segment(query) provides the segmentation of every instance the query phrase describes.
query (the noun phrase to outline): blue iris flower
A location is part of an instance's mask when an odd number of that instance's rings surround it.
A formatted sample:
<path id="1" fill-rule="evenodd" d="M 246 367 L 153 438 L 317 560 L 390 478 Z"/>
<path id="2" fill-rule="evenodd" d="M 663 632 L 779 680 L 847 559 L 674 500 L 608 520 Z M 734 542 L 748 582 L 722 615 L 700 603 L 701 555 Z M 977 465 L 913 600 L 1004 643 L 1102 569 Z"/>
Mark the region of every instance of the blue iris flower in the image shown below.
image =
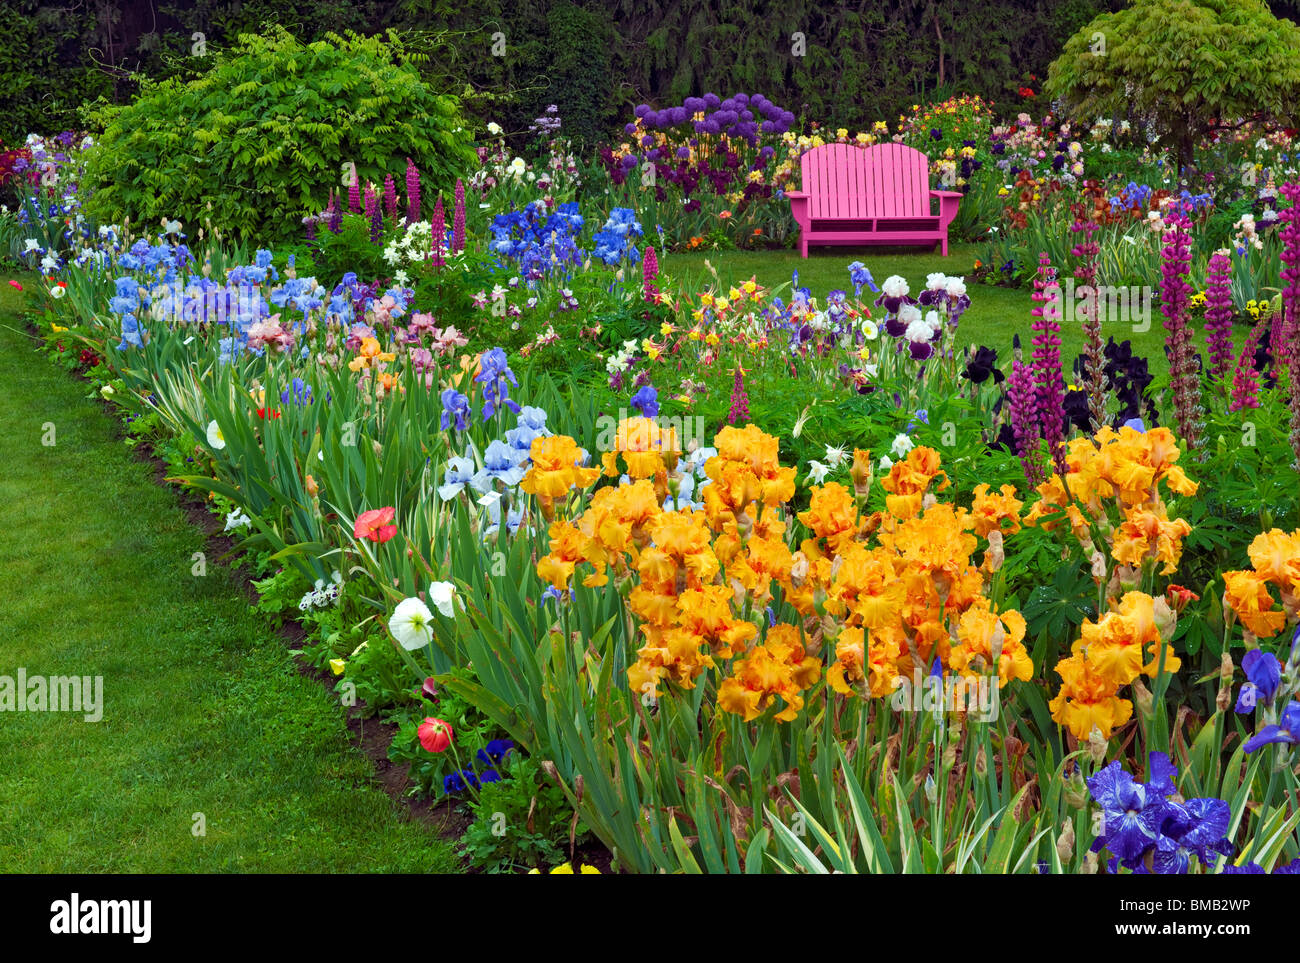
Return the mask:
<path id="1" fill-rule="evenodd" d="M 1282 711 L 1279 723 L 1266 725 L 1258 730 L 1243 746 L 1245 752 L 1250 753 L 1264 745 L 1273 743 L 1294 745 L 1300 741 L 1300 702 L 1292 700 Z"/>
<path id="2" fill-rule="evenodd" d="M 631 406 L 641 412 L 645 417 L 650 418 L 656 417 L 660 409 L 657 390 L 652 385 L 645 385 L 631 398 Z"/>
<path id="3" fill-rule="evenodd" d="M 447 430 L 453 417 L 455 418 L 455 429 L 460 432 L 468 429 L 468 419 L 472 414 L 468 397 L 457 392 L 451 388 L 447 388 L 440 395 L 443 408 L 440 425 L 442 430 Z"/>
<path id="4" fill-rule="evenodd" d="M 855 297 L 860 297 L 861 291 L 864 286 L 868 287 L 874 292 L 880 291 L 875 283 L 870 272 L 861 261 L 855 261 L 847 265 L 851 281 L 855 289 Z"/>
<path id="5" fill-rule="evenodd" d="M 1242 661 L 1242 667 L 1248 680 L 1241 688 L 1235 710 L 1239 713 L 1250 713 L 1261 703 L 1267 705 L 1271 703 L 1280 685 L 1282 666 L 1276 656 L 1258 649 L 1252 649 L 1246 653 Z"/>
<path id="6" fill-rule="evenodd" d="M 491 419 L 494 414 L 504 406 L 517 414 L 521 411 L 521 406 L 509 398 L 509 385 L 518 385 L 517 379 L 508 364 L 507 356 L 502 348 L 495 347 L 483 353 L 480 359 L 481 371 L 474 379 L 476 383 L 483 384 L 483 395 L 484 399 L 483 418 L 485 422 Z"/>
<path id="7" fill-rule="evenodd" d="M 519 462 L 516 452 L 505 443 L 495 439 L 488 447 L 484 454 L 484 465 L 473 477 L 470 482 L 472 488 L 481 493 L 486 493 L 492 490 L 496 481 L 500 481 L 508 488 L 513 488 L 521 481 L 527 470 L 526 466 Z"/>
<path id="8" fill-rule="evenodd" d="M 1174 803 L 1177 770 L 1166 754 L 1153 752 L 1151 758 L 1148 783 L 1137 783 L 1116 760 L 1088 780 L 1089 791 L 1104 812 L 1101 832 L 1091 846 L 1094 853 L 1106 848 L 1113 854 L 1109 865 L 1113 873 L 1120 865 L 1136 873 L 1179 874 L 1188 872 L 1192 854 L 1205 866 L 1211 866 L 1219 855 L 1231 855 L 1232 847 L 1226 836 L 1231 813 L 1226 801 L 1213 798 L 1199 798 Z"/>
<path id="9" fill-rule="evenodd" d="M 444 467 L 444 483 L 438 489 L 439 498 L 445 501 L 452 499 L 472 481 L 475 469 L 474 463 L 471 459 L 462 457 L 452 457 Z"/>

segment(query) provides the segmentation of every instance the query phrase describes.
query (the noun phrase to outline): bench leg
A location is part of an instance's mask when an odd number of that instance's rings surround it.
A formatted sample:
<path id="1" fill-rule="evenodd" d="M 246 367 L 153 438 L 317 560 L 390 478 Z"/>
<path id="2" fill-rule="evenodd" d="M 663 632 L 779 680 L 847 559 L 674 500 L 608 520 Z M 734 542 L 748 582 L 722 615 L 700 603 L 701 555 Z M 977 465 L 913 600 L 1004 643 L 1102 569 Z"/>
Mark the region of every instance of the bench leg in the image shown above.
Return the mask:
<path id="1" fill-rule="evenodd" d="M 942 256 L 947 258 L 948 254 L 948 239 L 946 233 L 941 242 Z"/>
<path id="2" fill-rule="evenodd" d="M 799 247 L 801 258 L 808 258 L 808 246 L 806 234 L 802 231 L 800 235 Z"/>

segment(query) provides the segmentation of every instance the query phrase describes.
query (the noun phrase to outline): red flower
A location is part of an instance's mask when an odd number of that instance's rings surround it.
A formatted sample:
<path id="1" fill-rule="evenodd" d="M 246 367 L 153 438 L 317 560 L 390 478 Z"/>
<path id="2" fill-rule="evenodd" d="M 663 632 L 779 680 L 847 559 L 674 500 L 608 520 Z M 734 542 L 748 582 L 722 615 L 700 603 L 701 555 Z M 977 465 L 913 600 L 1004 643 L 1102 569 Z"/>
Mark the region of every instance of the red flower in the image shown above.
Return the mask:
<path id="1" fill-rule="evenodd" d="M 259 419 L 265 420 L 269 409 L 262 408 L 258 408 L 257 412 Z M 269 412 L 273 420 L 281 417 L 281 412 L 277 410 Z"/>
<path id="2" fill-rule="evenodd" d="M 431 753 L 439 753 L 449 748 L 453 740 L 453 731 L 451 726 L 443 720 L 430 717 L 425 719 L 417 729 L 419 741 L 424 748 Z"/>
<path id="3" fill-rule="evenodd" d="M 16 280 L 10 280 L 8 284 L 21 292 L 23 289 L 22 285 Z"/>
<path id="4" fill-rule="evenodd" d="M 361 513 L 354 526 L 354 536 L 358 538 L 367 538 L 378 543 L 386 542 L 394 537 L 397 531 L 397 527 L 391 523 L 395 515 L 395 507 L 386 507 Z"/>

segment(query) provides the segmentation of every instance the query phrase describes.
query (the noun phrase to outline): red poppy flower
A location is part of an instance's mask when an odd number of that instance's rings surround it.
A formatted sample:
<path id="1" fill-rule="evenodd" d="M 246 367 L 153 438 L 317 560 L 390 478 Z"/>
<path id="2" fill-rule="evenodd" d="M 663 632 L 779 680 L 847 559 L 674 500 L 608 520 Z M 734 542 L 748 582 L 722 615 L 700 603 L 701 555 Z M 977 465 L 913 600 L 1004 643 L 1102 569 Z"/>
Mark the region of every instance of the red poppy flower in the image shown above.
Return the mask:
<path id="1" fill-rule="evenodd" d="M 418 737 L 423 747 L 431 753 L 440 753 L 451 746 L 453 739 L 453 729 L 446 721 L 430 717 L 424 720 L 417 729 Z"/>
<path id="2" fill-rule="evenodd" d="M 258 407 L 257 412 L 259 419 L 265 420 L 268 416 L 268 409 Z M 277 410 L 269 412 L 272 419 L 273 420 L 281 417 L 281 412 Z"/>
<path id="3" fill-rule="evenodd" d="M 395 507 L 386 507 L 361 513 L 354 526 L 354 536 L 358 538 L 367 538 L 378 543 L 383 543 L 393 538 L 397 531 L 397 527 L 391 523 L 395 515 Z"/>
<path id="4" fill-rule="evenodd" d="M 8 284 L 21 292 L 23 289 L 22 285 L 16 280 L 10 280 Z"/>

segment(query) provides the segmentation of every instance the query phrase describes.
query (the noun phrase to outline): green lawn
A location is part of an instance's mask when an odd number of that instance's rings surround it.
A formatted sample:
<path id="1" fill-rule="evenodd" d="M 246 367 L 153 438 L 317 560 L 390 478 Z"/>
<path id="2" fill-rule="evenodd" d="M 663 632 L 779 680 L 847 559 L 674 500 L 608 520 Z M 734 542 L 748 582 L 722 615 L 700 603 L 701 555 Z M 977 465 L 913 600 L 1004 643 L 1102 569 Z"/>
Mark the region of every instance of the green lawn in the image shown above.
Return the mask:
<path id="1" fill-rule="evenodd" d="M 794 270 L 798 270 L 800 285 L 805 286 L 823 303 L 827 292 L 836 289 L 852 291 L 846 266 L 857 259 L 864 263 L 878 284 L 890 275 L 901 275 L 909 281 L 913 296 L 924 288 L 926 275 L 935 271 L 968 276 L 981 252 L 978 244 L 950 244 L 948 258 L 923 248 L 840 247 L 811 249 L 807 260 L 794 251 L 722 251 L 709 254 L 686 253 L 665 255 L 659 263 L 669 277 L 698 293 L 707 277 L 705 262 L 707 258 L 726 284 L 754 277 L 764 286 L 788 285 Z M 959 345 L 989 345 L 998 349 L 1000 365 L 1009 371 L 1012 336 L 1018 332 L 1028 352 L 1033 333 L 1030 290 L 968 284 L 971 306 L 962 318 L 957 333 Z M 1135 332 L 1131 323 L 1103 323 L 1103 339 L 1112 335 L 1116 341 L 1132 340 L 1135 354 L 1147 357 L 1153 374 L 1165 373 L 1164 334 L 1157 308 L 1152 307 L 1149 331 Z M 1062 324 L 1062 358 L 1067 371 L 1083 345 L 1079 326 L 1066 320 Z M 881 317 L 883 309 L 872 309 L 876 317 Z M 864 295 L 877 296 L 864 288 Z"/>
<path id="2" fill-rule="evenodd" d="M 81 714 L 0 712 L 0 870 L 7 872 L 414 872 L 456 870 L 452 849 L 372 783 L 370 763 L 348 743 L 342 710 L 323 686 L 298 674 L 286 645 L 253 610 L 234 577 L 209 557 L 206 577 L 191 576 L 192 556 L 205 542 L 168 491 L 152 482 L 152 466 L 135 458 L 120 439 L 112 418 L 87 397 L 87 387 L 48 362 L 20 328 L 21 296 L 0 278 L 0 510 L 0 674 L 103 676 L 102 721 L 86 722 Z M 195 813 L 205 815 L 206 836 L 193 834 Z M 47 423 L 54 426 L 54 446 L 42 446 Z"/>

